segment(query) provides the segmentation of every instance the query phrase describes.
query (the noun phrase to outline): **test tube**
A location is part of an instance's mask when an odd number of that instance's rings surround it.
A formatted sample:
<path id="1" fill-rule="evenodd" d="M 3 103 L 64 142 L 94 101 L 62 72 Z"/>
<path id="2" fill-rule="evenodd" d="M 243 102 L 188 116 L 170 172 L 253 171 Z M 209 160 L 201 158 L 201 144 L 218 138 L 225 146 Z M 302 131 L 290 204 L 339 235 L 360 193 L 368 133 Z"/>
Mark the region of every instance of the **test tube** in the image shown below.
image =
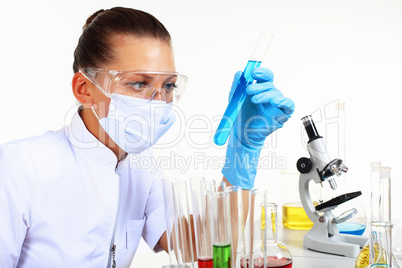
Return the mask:
<path id="1" fill-rule="evenodd" d="M 228 138 L 230 132 L 242 106 L 245 100 L 247 95 L 246 91 L 246 87 L 251 84 L 255 80 L 251 77 L 251 73 L 253 69 L 260 66 L 272 39 L 272 35 L 265 31 L 263 31 L 260 35 L 259 39 L 255 46 L 247 64 L 240 79 L 236 88 L 221 120 L 213 139 L 214 143 L 221 146 L 225 144 Z"/>
<path id="2" fill-rule="evenodd" d="M 214 267 L 225 268 L 231 268 L 231 229 L 229 197 L 229 192 L 214 192 L 216 193 L 211 193 L 212 197 L 213 221 L 213 235 L 214 239 L 213 246 L 213 263 Z"/>
<path id="3" fill-rule="evenodd" d="M 206 190 L 213 192 L 224 191 L 226 184 L 224 181 L 220 181 L 220 182 L 214 179 L 210 179 L 202 177 L 203 176 L 197 176 L 199 177 L 194 177 L 190 178 L 190 185 L 191 191 L 195 191 Z"/>
<path id="4" fill-rule="evenodd" d="M 213 222 L 212 211 L 210 206 L 211 202 L 211 196 L 209 191 L 205 190 L 193 190 L 192 193 L 194 220 L 195 234 L 198 264 L 198 268 L 208 268 L 213 266 L 213 255 L 212 251 L 213 237 Z"/>
<path id="5" fill-rule="evenodd" d="M 165 211 L 167 227 L 167 233 L 169 253 L 169 259 L 170 265 L 164 267 L 180 267 L 187 268 L 194 267 L 193 259 L 194 259 L 191 222 L 189 211 L 187 193 L 187 182 L 182 180 L 177 180 L 174 178 L 167 178 L 163 180 L 163 184 L 165 207 Z"/>
<path id="6" fill-rule="evenodd" d="M 241 268 L 252 267 L 261 267 L 267 268 L 267 260 L 265 239 L 267 238 L 267 217 L 268 213 L 266 204 L 267 202 L 267 191 L 260 189 L 254 189 L 250 191 L 249 198 L 249 209 L 246 224 L 246 241 L 249 241 L 246 245 L 247 257 L 241 261 Z"/>
<path id="7" fill-rule="evenodd" d="M 231 219 L 231 224 L 232 256 L 231 255 L 232 263 L 232 267 L 240 267 L 241 259 L 246 258 L 245 244 L 244 231 L 244 221 L 243 198 L 242 191 L 241 187 L 237 186 L 231 186 L 224 189 L 229 195 L 229 200 Z"/>

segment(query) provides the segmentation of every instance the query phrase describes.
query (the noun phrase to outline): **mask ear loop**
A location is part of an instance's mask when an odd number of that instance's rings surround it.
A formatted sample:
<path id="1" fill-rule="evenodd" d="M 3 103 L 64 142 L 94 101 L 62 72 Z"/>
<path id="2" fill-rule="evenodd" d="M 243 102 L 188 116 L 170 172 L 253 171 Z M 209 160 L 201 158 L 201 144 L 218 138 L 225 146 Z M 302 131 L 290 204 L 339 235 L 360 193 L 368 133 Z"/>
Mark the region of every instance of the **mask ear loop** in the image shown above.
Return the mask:
<path id="1" fill-rule="evenodd" d="M 93 107 L 94 107 L 94 105 L 90 107 L 92 111 L 98 120 L 99 122 L 100 119 L 97 114 Z"/>

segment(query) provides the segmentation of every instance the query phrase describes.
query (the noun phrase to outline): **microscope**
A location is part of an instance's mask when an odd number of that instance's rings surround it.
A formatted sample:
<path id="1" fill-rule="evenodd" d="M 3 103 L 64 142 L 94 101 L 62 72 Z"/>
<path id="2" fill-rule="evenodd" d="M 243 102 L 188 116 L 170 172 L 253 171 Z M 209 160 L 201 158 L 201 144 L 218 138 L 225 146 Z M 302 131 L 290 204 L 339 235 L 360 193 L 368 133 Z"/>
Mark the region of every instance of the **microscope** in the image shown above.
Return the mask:
<path id="1" fill-rule="evenodd" d="M 341 195 L 315 206 L 311 198 L 309 188 L 309 182 L 313 180 L 316 184 L 321 183 L 328 182 L 333 191 L 337 188 L 335 177 L 347 172 L 348 168 L 343 164 L 341 159 L 337 159 L 331 160 L 327 151 L 324 140 L 318 133 L 311 116 L 302 117 L 303 124 L 309 139 L 307 146 L 310 158 L 302 157 L 297 162 L 297 168 L 300 173 L 299 186 L 299 191 L 301 202 L 306 213 L 314 225 L 304 236 L 303 241 L 303 246 L 308 249 L 315 251 L 339 255 L 349 257 L 357 257 L 361 249 L 368 239 L 360 236 L 339 233 L 337 224 L 347 220 L 357 213 L 356 208 L 348 211 L 335 218 L 332 210 L 341 204 L 361 195 L 360 191 L 348 193 Z"/>

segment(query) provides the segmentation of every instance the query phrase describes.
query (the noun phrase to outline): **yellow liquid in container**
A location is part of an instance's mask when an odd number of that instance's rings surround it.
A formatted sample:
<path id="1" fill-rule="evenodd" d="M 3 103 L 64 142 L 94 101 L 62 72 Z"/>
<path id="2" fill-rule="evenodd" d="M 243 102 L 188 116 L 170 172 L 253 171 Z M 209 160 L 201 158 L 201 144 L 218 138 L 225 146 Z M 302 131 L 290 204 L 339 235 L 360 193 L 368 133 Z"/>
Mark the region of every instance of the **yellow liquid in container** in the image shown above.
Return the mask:
<path id="1" fill-rule="evenodd" d="M 298 230 L 307 230 L 311 229 L 314 224 L 313 223 L 309 218 L 306 213 L 301 203 L 297 202 L 293 202 L 295 203 L 287 203 L 283 204 L 282 209 L 282 222 L 284 227 L 289 229 Z"/>
<path id="2" fill-rule="evenodd" d="M 369 266 L 369 245 L 365 245 L 361 250 L 356 260 L 355 264 L 355 268 L 365 268 Z"/>
<path id="3" fill-rule="evenodd" d="M 367 242 L 366 244 L 361 250 L 356 260 L 355 264 L 355 268 L 364 268 L 369 267 L 369 259 L 370 255 L 369 250 L 369 245 Z M 377 263 L 387 263 L 386 260 L 386 256 L 384 255 L 379 256 L 379 251 L 378 246 L 374 246 L 374 252 L 375 258 L 377 261 Z M 395 259 L 394 254 L 392 257 L 392 262 L 393 266 L 391 267 L 399 267 L 398 264 Z M 381 253 L 385 255 L 385 252 Z"/>

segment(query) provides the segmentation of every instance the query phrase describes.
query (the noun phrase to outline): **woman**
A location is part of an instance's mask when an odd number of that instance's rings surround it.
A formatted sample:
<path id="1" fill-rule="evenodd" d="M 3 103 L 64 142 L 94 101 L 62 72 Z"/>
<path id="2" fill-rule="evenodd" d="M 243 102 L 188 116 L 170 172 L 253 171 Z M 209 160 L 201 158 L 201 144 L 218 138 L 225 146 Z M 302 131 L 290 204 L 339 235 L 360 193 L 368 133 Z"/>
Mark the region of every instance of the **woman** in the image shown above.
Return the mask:
<path id="1" fill-rule="evenodd" d="M 151 15 L 137 10 L 119 7 L 106 10 L 100 10 L 88 18 L 74 54 L 72 89 L 75 97 L 82 104 L 73 118 L 71 124 L 58 131 L 9 143 L 0 149 L 0 195 L 3 199 L 0 205 L 0 211 L 5 216 L 0 223 L 0 267 L 116 267 L 129 267 L 138 245 L 141 236 L 154 251 L 167 250 L 163 197 L 161 183 L 162 173 L 130 166 L 130 154 L 138 154 L 142 157 L 153 157 L 149 149 L 170 127 L 175 119 L 170 109 L 172 104 L 180 95 L 185 86 L 187 77 L 176 73 L 169 33 L 161 23 Z M 247 88 L 250 95 L 246 106 L 248 117 L 262 115 L 266 124 L 256 123 L 247 124 L 265 130 L 250 139 L 243 138 L 244 125 L 241 121 L 237 122 L 240 131 L 233 130 L 232 143 L 239 145 L 235 150 L 228 150 L 228 158 L 245 155 L 258 158 L 261 143 L 271 132 L 280 127 L 290 116 L 294 108 L 293 102 L 283 96 L 272 84 L 272 73 L 265 69 L 256 69 L 253 75 L 259 85 Z M 256 168 L 253 163 L 246 173 L 236 173 L 233 160 L 223 171 L 228 182 L 249 189 L 253 184 Z"/>

